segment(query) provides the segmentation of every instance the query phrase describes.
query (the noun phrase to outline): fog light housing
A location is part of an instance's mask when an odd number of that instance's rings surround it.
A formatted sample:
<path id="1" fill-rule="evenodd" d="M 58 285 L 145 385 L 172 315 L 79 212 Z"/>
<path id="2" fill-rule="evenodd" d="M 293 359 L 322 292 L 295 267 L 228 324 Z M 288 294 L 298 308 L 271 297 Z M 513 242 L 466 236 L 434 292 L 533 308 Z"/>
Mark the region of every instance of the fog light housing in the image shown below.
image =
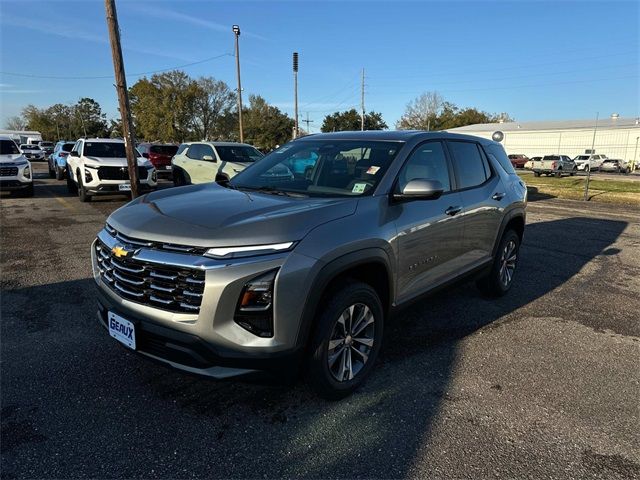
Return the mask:
<path id="1" fill-rule="evenodd" d="M 239 298 L 234 317 L 234 321 L 243 328 L 260 337 L 268 338 L 273 336 L 273 288 L 275 279 L 277 272 L 276 268 L 247 282 L 244 286 Z"/>
<path id="2" fill-rule="evenodd" d="M 150 169 L 152 170 L 151 175 L 151 180 L 154 182 L 158 181 L 157 180 L 157 171 L 154 167 L 154 169 Z"/>

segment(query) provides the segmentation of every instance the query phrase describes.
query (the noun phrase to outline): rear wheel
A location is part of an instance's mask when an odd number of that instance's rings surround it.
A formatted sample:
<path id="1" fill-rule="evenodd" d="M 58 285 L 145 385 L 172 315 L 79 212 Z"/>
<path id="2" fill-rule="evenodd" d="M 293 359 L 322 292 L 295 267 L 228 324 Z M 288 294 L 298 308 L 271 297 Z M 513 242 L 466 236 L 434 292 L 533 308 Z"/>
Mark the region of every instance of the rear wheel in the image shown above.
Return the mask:
<path id="1" fill-rule="evenodd" d="M 182 171 L 178 170 L 173 172 L 173 178 L 174 186 L 182 186 L 186 185 L 186 180 Z"/>
<path id="2" fill-rule="evenodd" d="M 534 176 L 536 177 L 540 177 L 540 172 L 534 172 Z"/>
<path id="3" fill-rule="evenodd" d="M 373 367 L 380 349 L 383 332 L 383 308 L 377 293 L 372 287 L 364 283 L 351 280 L 336 285 L 325 299 L 324 309 L 318 316 L 312 339 L 310 356 L 308 360 L 307 377 L 309 383 L 320 396 L 327 399 L 340 399 L 352 393 L 365 381 Z"/>
<path id="4" fill-rule="evenodd" d="M 559 170 L 555 172 L 554 175 L 556 178 L 560 178 L 562 176 L 562 172 L 563 171 Z"/>
<path id="5" fill-rule="evenodd" d="M 511 288 L 518 261 L 520 241 L 518 234 L 513 230 L 507 230 L 503 235 L 490 271 L 486 276 L 477 281 L 477 286 L 482 293 L 490 297 L 497 297 L 502 296 L 508 292 Z"/>
<path id="6" fill-rule="evenodd" d="M 56 166 L 55 169 L 55 176 L 56 180 L 63 180 L 64 178 L 64 170 L 62 169 L 58 166 Z"/>
<path id="7" fill-rule="evenodd" d="M 56 174 L 55 170 L 52 167 L 50 162 L 48 160 L 48 169 L 49 177 L 51 178 L 55 178 Z"/>

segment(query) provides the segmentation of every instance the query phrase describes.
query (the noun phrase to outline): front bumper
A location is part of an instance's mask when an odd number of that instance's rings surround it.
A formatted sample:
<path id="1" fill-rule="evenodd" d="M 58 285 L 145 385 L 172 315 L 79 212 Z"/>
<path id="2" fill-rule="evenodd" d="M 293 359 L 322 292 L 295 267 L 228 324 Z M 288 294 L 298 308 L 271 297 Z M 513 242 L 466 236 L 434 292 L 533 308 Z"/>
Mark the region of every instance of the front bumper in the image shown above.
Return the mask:
<path id="1" fill-rule="evenodd" d="M 27 189 L 33 187 L 33 177 L 32 179 L 33 172 L 30 163 L 21 163 L 23 164 L 16 163 L 6 164 L 2 164 L 0 170 L 0 190 L 5 191 L 15 191 Z M 25 171 L 28 167 L 29 171 L 29 177 L 25 176 Z"/>
<path id="2" fill-rule="evenodd" d="M 128 190 L 120 190 L 118 186 L 129 184 L 129 179 L 112 180 L 100 178 L 98 172 L 98 168 L 85 166 L 85 171 L 91 173 L 91 181 L 87 181 L 86 176 L 83 179 L 83 187 L 92 195 L 103 195 L 128 194 Z M 156 170 L 153 168 L 147 168 L 145 177 L 139 177 L 139 187 L 142 192 L 147 192 L 157 188 L 157 182 L 154 178 Z"/>
<path id="3" fill-rule="evenodd" d="M 292 252 L 259 257 L 230 260 L 217 260 L 197 255 L 176 253 L 144 248 L 138 248 L 131 258 L 155 265 L 176 265 L 182 268 L 194 268 L 205 272 L 205 284 L 199 311 L 194 313 L 169 311 L 147 302 L 140 303 L 125 298 L 102 279 L 97 263 L 95 241 L 92 247 L 92 260 L 94 276 L 98 289 L 99 317 L 106 326 L 107 311 L 112 311 L 136 324 L 136 337 L 139 352 L 177 368 L 194 373 L 216 377 L 233 375 L 252 370 L 287 371 L 298 366 L 303 344 L 300 334 L 305 288 L 309 288 L 312 276 L 308 272 L 315 266 L 316 260 Z M 248 281 L 273 269 L 279 269 L 274 286 L 273 328 L 275 334 L 270 338 L 258 337 L 234 322 L 234 315 L 243 287 Z M 104 230 L 99 233 L 99 241 L 108 248 L 123 244 Z"/>

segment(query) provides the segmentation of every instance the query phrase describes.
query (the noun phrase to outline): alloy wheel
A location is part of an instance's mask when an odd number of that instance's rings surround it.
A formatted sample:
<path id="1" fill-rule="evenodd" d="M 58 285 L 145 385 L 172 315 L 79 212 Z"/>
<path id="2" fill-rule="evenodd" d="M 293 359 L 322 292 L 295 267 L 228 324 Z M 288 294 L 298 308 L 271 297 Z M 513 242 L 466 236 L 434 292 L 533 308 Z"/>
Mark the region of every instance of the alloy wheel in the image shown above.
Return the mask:
<path id="1" fill-rule="evenodd" d="M 516 244 L 514 240 L 510 240 L 504 247 L 501 257 L 501 264 L 499 274 L 501 283 L 505 287 L 509 286 L 513 278 L 514 272 L 516 267 L 517 257 Z"/>
<path id="2" fill-rule="evenodd" d="M 328 345 L 328 367 L 334 379 L 341 383 L 351 380 L 360 372 L 367 362 L 374 345 L 375 318 L 368 306 L 362 303 L 356 303 L 344 310 L 335 323 Z"/>

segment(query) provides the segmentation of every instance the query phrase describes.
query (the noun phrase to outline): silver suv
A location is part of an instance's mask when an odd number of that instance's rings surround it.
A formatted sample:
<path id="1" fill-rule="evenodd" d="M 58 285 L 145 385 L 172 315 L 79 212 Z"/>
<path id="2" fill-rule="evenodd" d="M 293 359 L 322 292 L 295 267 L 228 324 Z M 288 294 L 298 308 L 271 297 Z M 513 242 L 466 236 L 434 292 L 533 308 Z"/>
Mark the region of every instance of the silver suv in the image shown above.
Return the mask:
<path id="1" fill-rule="evenodd" d="M 187 371 L 220 378 L 259 369 L 280 372 L 304 371 L 311 385 L 325 398 L 341 398 L 356 389 L 371 372 L 381 345 L 384 325 L 398 308 L 447 283 L 471 275 L 476 277 L 479 288 L 489 296 L 503 295 L 511 288 L 525 226 L 526 187 L 516 174 L 501 144 L 484 139 L 450 133 L 405 131 L 401 132 L 345 132 L 307 136 L 285 145 L 244 170 L 223 186 L 213 183 L 167 189 L 138 198 L 112 214 L 92 246 L 92 260 L 99 301 L 98 318 L 112 337 L 139 353 Z"/>

